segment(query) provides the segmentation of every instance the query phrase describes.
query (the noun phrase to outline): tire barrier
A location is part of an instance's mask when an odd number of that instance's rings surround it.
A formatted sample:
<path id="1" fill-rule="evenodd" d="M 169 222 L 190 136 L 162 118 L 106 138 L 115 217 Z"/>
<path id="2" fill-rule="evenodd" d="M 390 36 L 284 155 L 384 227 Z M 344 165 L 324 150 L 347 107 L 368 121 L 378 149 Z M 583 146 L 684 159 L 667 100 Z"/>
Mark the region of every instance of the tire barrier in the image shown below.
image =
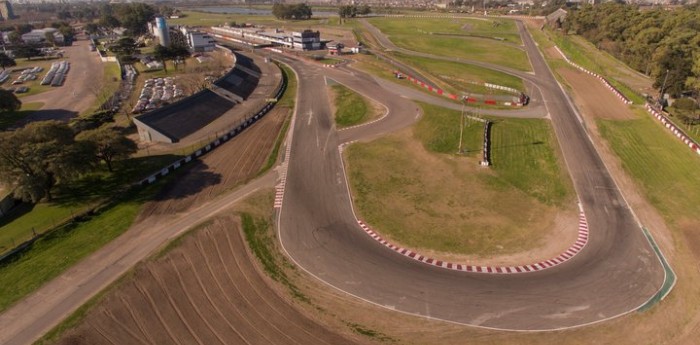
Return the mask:
<path id="1" fill-rule="evenodd" d="M 632 104 L 632 101 L 625 96 L 607 80 L 603 77 L 596 73 L 590 71 L 577 64 L 572 61 L 561 51 L 559 47 L 555 45 L 555 49 L 559 52 L 566 62 L 583 72 L 595 77 L 598 79 L 625 104 Z"/>
<path id="2" fill-rule="evenodd" d="M 483 158 L 481 162 L 480 163 L 481 166 L 489 166 L 491 165 L 490 154 L 490 131 L 492 123 L 492 121 L 486 120 L 484 124 L 484 133 L 483 154 Z"/>
<path id="3" fill-rule="evenodd" d="M 197 150 L 193 153 L 170 164 L 159 171 L 145 178 L 136 184 L 144 186 L 151 184 L 173 172 L 183 166 L 211 151 L 239 134 L 259 120 L 271 110 L 275 106 L 275 102 L 268 102 L 254 115 L 244 120 L 237 126 L 228 132 Z M 287 86 L 287 80 L 283 73 L 282 80 L 275 94 L 274 98 L 278 99 L 284 92 Z"/>
<path id="4" fill-rule="evenodd" d="M 658 110 L 649 103 L 645 103 L 645 109 L 664 125 L 668 129 L 679 139 L 685 144 L 694 152 L 700 155 L 700 144 L 699 144 L 687 135 L 680 129 L 669 119 L 662 112 Z"/>

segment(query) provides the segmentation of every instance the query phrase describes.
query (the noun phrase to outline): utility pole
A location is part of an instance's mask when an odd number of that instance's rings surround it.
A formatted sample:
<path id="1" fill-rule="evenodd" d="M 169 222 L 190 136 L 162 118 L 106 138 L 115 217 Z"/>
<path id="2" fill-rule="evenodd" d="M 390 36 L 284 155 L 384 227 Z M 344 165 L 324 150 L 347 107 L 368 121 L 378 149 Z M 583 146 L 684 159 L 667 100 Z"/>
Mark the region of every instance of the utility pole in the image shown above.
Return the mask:
<path id="1" fill-rule="evenodd" d="M 462 142 L 463 140 L 464 120 L 465 104 L 464 97 L 462 100 L 462 109 L 460 117 L 460 133 L 458 149 L 458 154 L 463 154 Z"/>
<path id="2" fill-rule="evenodd" d="M 659 99 L 659 103 L 662 109 L 663 109 L 663 102 L 665 89 L 669 73 L 669 71 L 671 70 L 667 69 L 663 84 L 662 83 L 661 93 Z"/>

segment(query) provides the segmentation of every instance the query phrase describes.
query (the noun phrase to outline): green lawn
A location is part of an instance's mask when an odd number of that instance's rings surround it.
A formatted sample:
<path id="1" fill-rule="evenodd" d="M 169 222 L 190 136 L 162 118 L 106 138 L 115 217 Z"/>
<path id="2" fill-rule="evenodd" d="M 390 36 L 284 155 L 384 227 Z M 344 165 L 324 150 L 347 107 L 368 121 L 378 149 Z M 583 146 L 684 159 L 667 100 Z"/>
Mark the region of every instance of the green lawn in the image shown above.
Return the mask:
<path id="1" fill-rule="evenodd" d="M 0 265 L 0 310 L 5 310 L 13 303 L 41 286 L 45 283 L 121 234 L 129 227 L 136 216 L 141 205 L 147 197 L 155 192 L 157 187 L 153 186 L 136 193 L 128 193 L 116 203 L 86 222 L 67 225 L 34 243 L 31 248 L 11 261 Z"/>
<path id="2" fill-rule="evenodd" d="M 344 86 L 339 84 L 331 85 L 332 92 L 335 94 L 335 105 L 336 109 L 335 116 L 335 122 L 340 127 L 347 127 L 360 124 L 366 121 L 370 116 L 368 103 L 363 97 Z"/>
<path id="3" fill-rule="evenodd" d="M 54 201 L 50 203 L 44 202 L 32 206 L 26 205 L 20 206 L 7 216 L 0 219 L 0 254 L 31 238 L 34 232 L 43 233 L 67 221 L 74 216 L 79 214 L 112 197 L 123 187 L 144 177 L 148 174 L 177 159 L 177 156 L 169 155 L 164 155 L 130 159 L 123 162 L 117 162 L 115 173 L 109 174 L 101 170 L 68 185 L 58 186 L 54 192 L 56 194 Z"/>
<path id="4" fill-rule="evenodd" d="M 488 89 L 482 85 L 488 83 L 502 85 L 520 90 L 524 90 L 524 86 L 523 81 L 519 78 L 503 73 L 471 65 L 425 58 L 406 55 L 396 53 L 395 55 L 398 59 L 423 71 L 428 71 L 433 75 L 443 80 L 459 91 L 464 92 L 472 92 L 481 94 L 485 94 L 497 91 Z"/>
<path id="5" fill-rule="evenodd" d="M 545 235 L 560 212 L 574 213 L 573 187 L 558 162 L 552 130 L 547 120 L 501 120 L 494 123 L 493 134 L 494 138 L 492 156 L 494 165 L 491 169 L 479 166 L 483 129 L 482 122 L 467 122 L 463 135 L 465 155 L 457 155 L 460 127 L 460 112 L 422 104 L 425 116 L 409 131 L 391 135 L 368 143 L 354 143 L 346 151 L 347 167 L 354 200 L 359 216 L 383 235 L 400 244 L 414 249 L 481 256 L 514 253 L 542 245 Z"/>
<path id="6" fill-rule="evenodd" d="M 486 62 L 492 63 L 525 71 L 532 70 L 526 54 L 523 50 L 496 42 L 491 42 L 484 40 L 469 38 L 459 38 L 439 36 L 417 35 L 394 35 L 389 38 L 398 46 L 410 50 L 442 56 L 447 56 Z"/>
<path id="7" fill-rule="evenodd" d="M 639 117 L 634 120 L 622 121 L 598 120 L 598 125 L 603 136 L 610 144 L 614 151 L 621 159 L 625 170 L 639 181 L 640 187 L 644 192 L 651 203 L 666 216 L 667 223 L 676 224 L 684 218 L 692 222 L 697 230 L 700 225 L 700 221 L 697 216 L 700 212 L 700 173 L 700 157 L 681 142 L 659 123 L 649 115 L 638 109 Z"/>
<path id="8" fill-rule="evenodd" d="M 395 18 L 389 19 L 385 18 L 369 19 L 372 24 L 388 35 L 441 34 L 460 35 L 490 38 L 499 38 L 511 43 L 522 44 L 515 24 L 512 20 L 504 19 L 458 18 L 460 19 L 435 19 Z"/>
<path id="9" fill-rule="evenodd" d="M 563 205 L 573 193 L 566 170 L 559 165 L 555 147 L 558 145 L 550 121 L 542 119 L 508 119 L 506 120 L 496 120 L 492 128 L 492 141 L 491 148 L 493 168 L 498 174 L 499 179 L 496 183 L 507 183 L 546 204 Z"/>
<path id="10" fill-rule="evenodd" d="M 23 103 L 19 111 L 4 112 L 0 112 L 0 130 L 4 130 L 9 127 L 13 125 L 18 121 L 26 117 L 34 111 L 40 109 L 44 104 L 40 102 L 35 102 L 33 103 Z"/>

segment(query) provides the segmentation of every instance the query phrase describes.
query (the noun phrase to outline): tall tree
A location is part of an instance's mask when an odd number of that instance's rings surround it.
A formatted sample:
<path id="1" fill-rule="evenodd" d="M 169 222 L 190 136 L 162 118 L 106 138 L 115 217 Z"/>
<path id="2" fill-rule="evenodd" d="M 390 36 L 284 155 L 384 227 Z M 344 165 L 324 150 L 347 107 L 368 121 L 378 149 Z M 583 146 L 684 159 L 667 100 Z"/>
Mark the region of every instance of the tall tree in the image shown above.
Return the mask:
<path id="1" fill-rule="evenodd" d="M 7 90 L 3 89 L 0 89 L 0 112 L 13 111 L 18 111 L 21 107 L 21 102 L 12 91 Z"/>
<path id="2" fill-rule="evenodd" d="M 14 188 L 15 196 L 27 201 L 38 202 L 43 199 L 51 201 L 53 197 L 52 191 L 56 184 L 74 179 L 90 168 L 86 162 L 90 154 L 88 146 L 76 143 L 73 136 L 73 131 L 64 123 L 56 121 L 33 122 L 15 131 L 0 133 L 0 181 L 6 185 Z"/>
<path id="3" fill-rule="evenodd" d="M 84 131 L 79 134 L 75 139 L 79 142 L 83 142 L 91 146 L 94 150 L 94 157 L 97 161 L 101 161 L 105 163 L 109 171 L 113 172 L 113 164 L 115 160 L 120 159 L 127 158 L 132 154 L 136 152 L 138 148 L 134 142 L 123 135 L 117 128 L 113 127 L 104 126 L 97 129 Z"/>
<path id="4" fill-rule="evenodd" d="M 167 74 L 167 61 L 172 59 L 172 51 L 166 47 L 163 46 L 159 44 L 155 46 L 153 55 L 156 60 L 161 62 L 163 65 L 164 70 Z"/>
<path id="5" fill-rule="evenodd" d="M 16 64 L 15 60 L 11 58 L 6 54 L 4 52 L 0 52 L 0 67 L 2 67 L 3 71 L 4 71 L 6 67 L 9 67 L 16 66 Z"/>

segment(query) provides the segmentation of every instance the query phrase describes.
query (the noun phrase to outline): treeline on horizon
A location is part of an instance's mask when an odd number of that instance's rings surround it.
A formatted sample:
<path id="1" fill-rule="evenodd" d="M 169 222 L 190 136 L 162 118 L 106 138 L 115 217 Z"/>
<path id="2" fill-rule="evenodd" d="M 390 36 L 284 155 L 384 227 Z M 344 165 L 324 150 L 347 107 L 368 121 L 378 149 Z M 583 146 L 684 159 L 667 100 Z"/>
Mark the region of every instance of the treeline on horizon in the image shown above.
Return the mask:
<path id="1" fill-rule="evenodd" d="M 700 5 L 691 5 L 669 10 L 659 7 L 641 10 L 638 6 L 609 2 L 598 5 L 584 5 L 579 9 L 570 11 L 562 27 L 565 32 L 578 34 L 635 69 L 653 78 L 655 88 L 660 90 L 665 85 L 665 93 L 678 98 L 684 94 L 693 93 L 697 95 L 700 89 Z"/>

